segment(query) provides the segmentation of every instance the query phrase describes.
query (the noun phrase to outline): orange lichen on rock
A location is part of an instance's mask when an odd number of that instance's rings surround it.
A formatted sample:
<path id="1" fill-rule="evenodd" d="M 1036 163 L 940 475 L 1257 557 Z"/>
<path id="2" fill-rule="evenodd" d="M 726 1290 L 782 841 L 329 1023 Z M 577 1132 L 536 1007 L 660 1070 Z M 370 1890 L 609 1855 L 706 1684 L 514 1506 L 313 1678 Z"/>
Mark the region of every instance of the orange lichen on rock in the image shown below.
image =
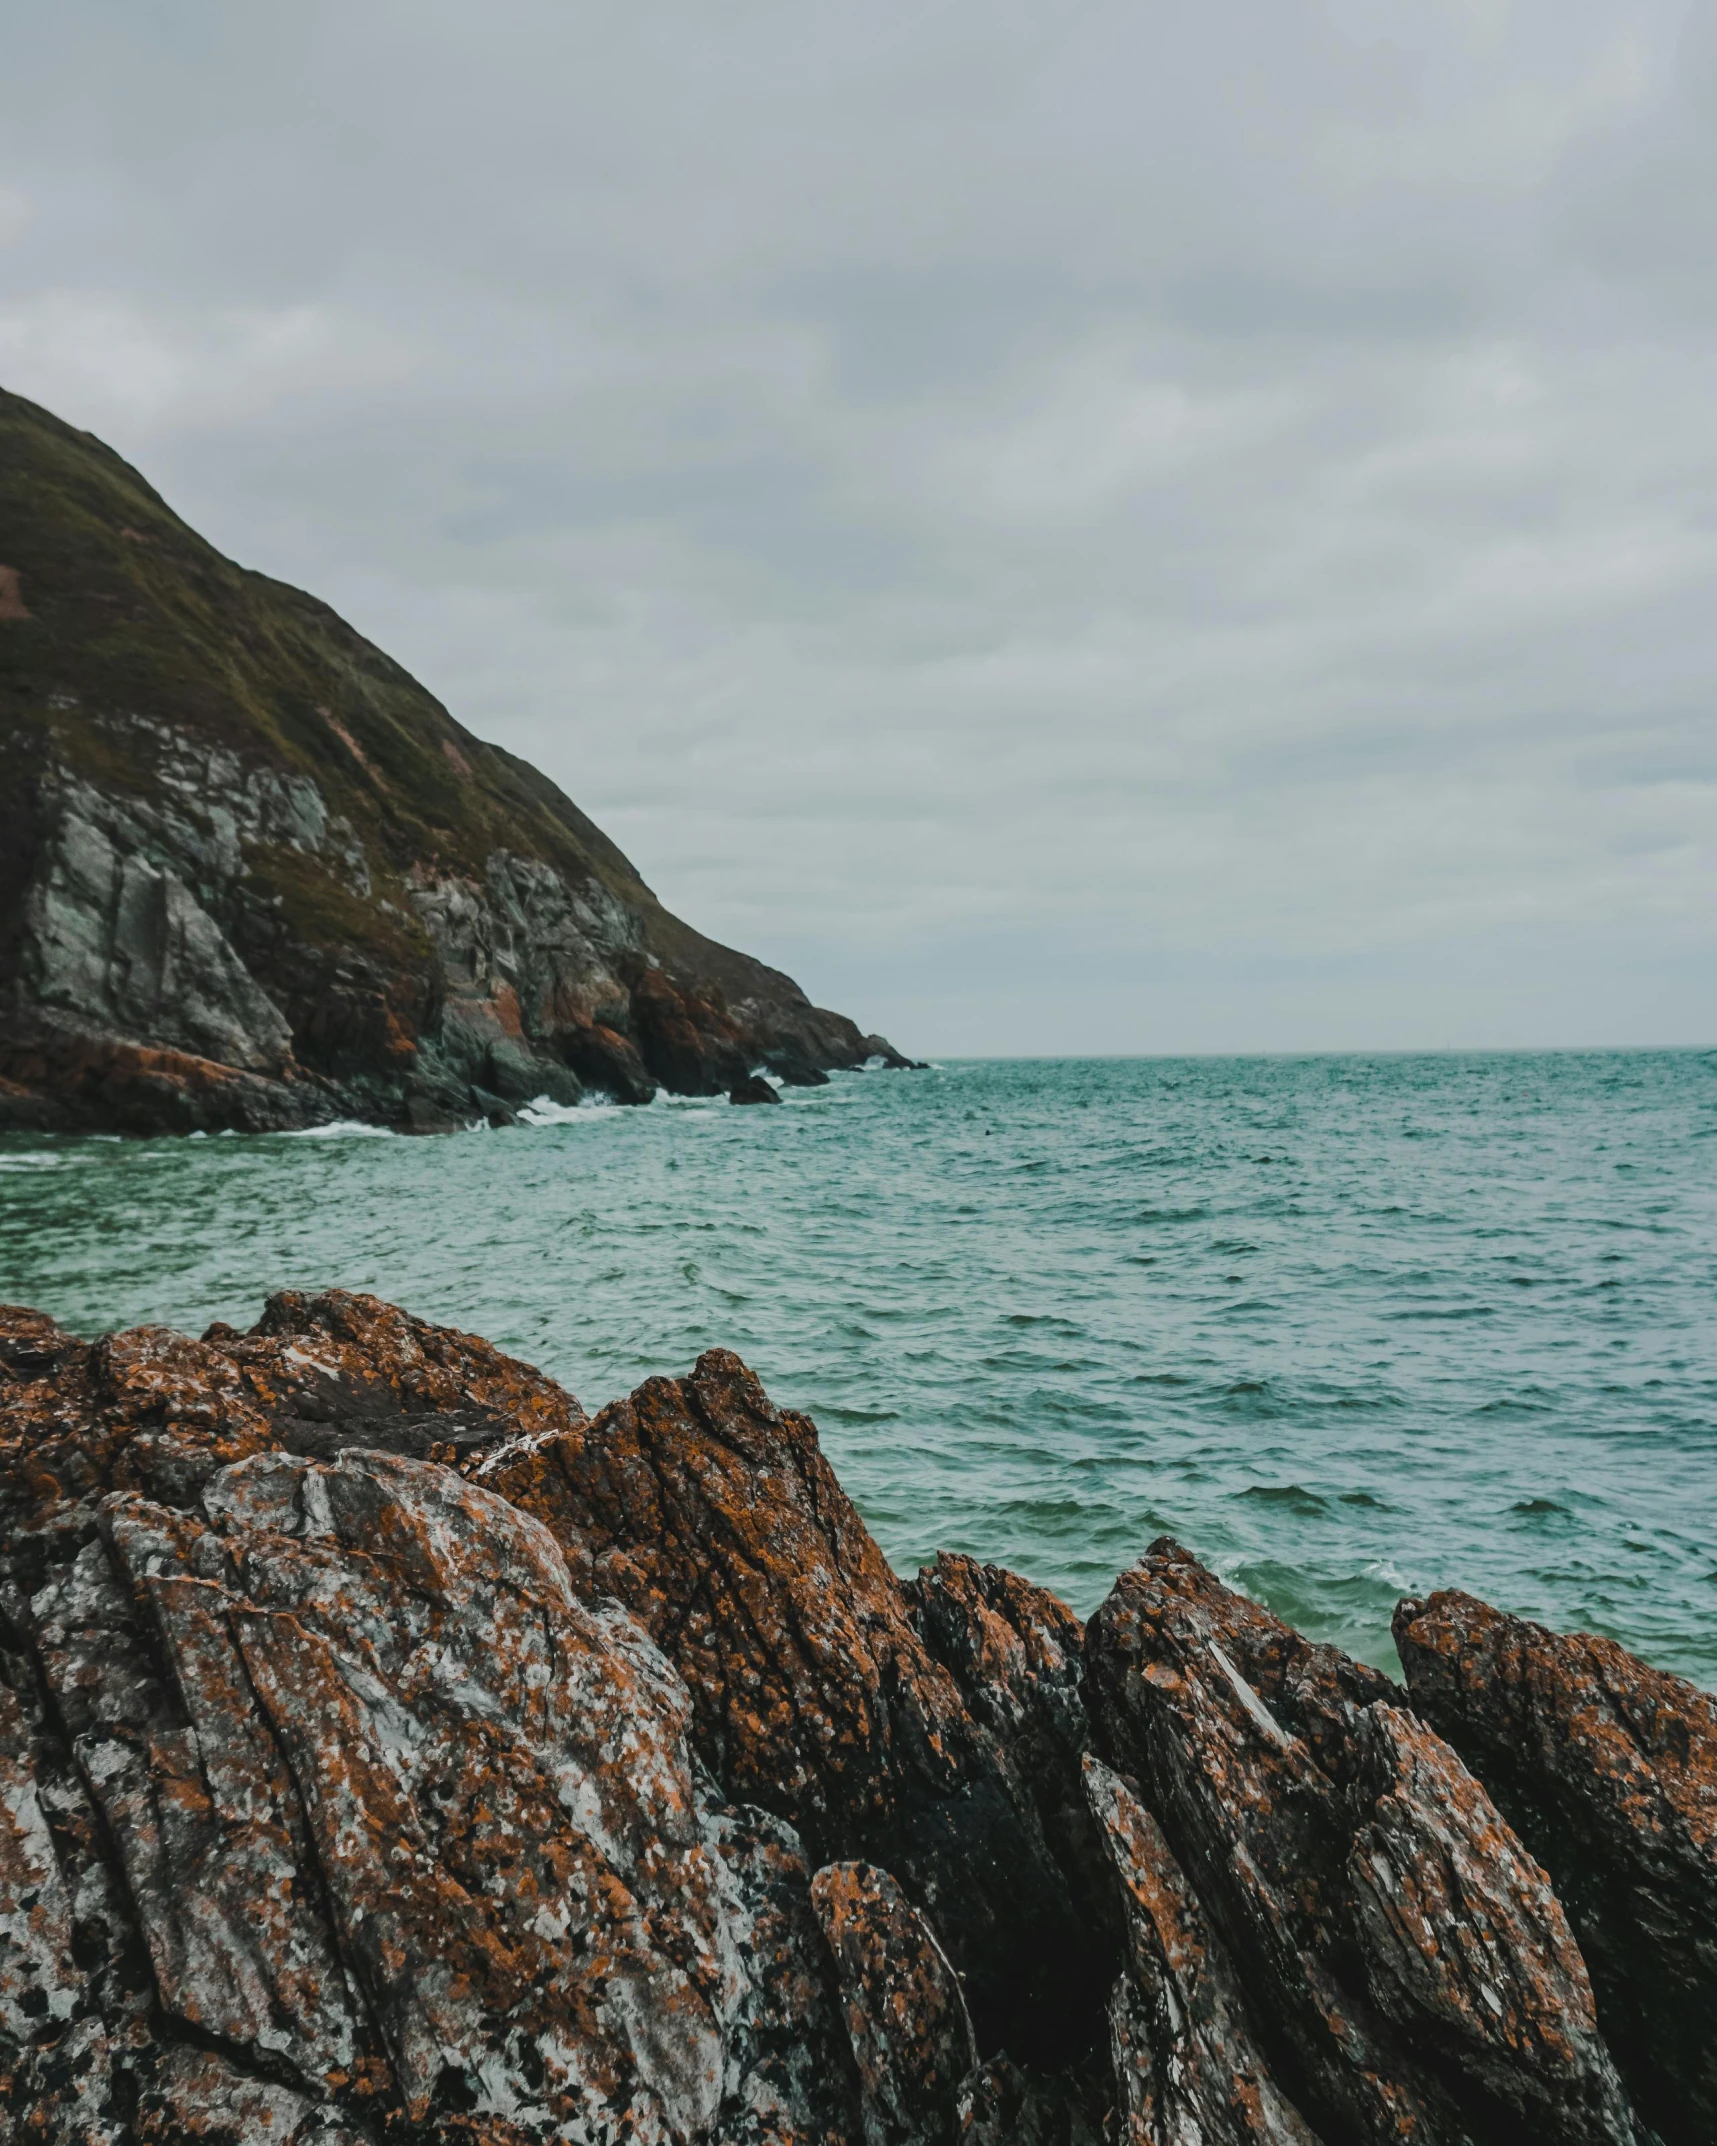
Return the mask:
<path id="1" fill-rule="evenodd" d="M 1630 2136 L 1627 2098 L 1595 2026 L 1586 1968 L 1542 1873 L 1453 1750 L 1402 1709 L 1388 1679 L 1302 1637 L 1223 1585 L 1180 1546 L 1165 1538 L 1120 1580 L 1090 1626 L 1090 1663 L 1099 1733 L 1117 1764 L 1131 1771 L 1225 1946 L 1279 2060 L 1283 2086 L 1320 2132 L 1388 2144 L 1399 2138 L 1456 2142 L 1510 2121 L 1543 2138 L 1598 2143 Z"/>
<path id="2" fill-rule="evenodd" d="M 34 1311 L 0 1309 L 0 2139 L 83 2146 L 1065 2146 L 1647 2146 L 1629 2091 L 1673 2146 L 1707 2141 L 1714 1723 L 1709 1699 L 1601 1641 L 1557 1638 L 1458 1596 L 1403 1606 L 1399 1645 L 1423 1719 L 1385 1677 L 1300 1637 L 1165 1540 L 1123 1577 L 1090 1626 L 1022 1577 L 952 1555 L 903 1584 L 838 1486 L 808 1418 L 775 1407 L 740 1359 L 720 1350 L 588 1418 L 570 1393 L 478 1339 L 337 1290 L 273 1297 L 251 1331 L 140 1329 L 87 1342 Z"/>
<path id="3" fill-rule="evenodd" d="M 828 1467 L 809 1418 L 775 1408 L 739 1357 L 714 1349 L 686 1380 L 654 1379 L 568 1435 L 501 1450 L 481 1464 L 478 1478 L 544 1519 L 575 1558 L 593 1558 L 593 1580 L 632 1608 L 683 1675 L 692 1696 L 698 1750 L 728 1793 L 775 1810 L 801 1831 L 814 1858 L 868 1858 L 883 1863 L 934 1918 L 985 2031 L 1023 2055 L 1061 2060 L 1093 2032 L 1078 2000 L 1090 1981 L 1091 1937 L 1046 1837 L 1030 1791 L 917 1630 L 911 1600 Z"/>
<path id="4" fill-rule="evenodd" d="M 1676 2146 L 1696 2146 L 1717 2136 L 1717 1701 L 1685 1680 L 1652 1668 L 1611 1640 L 1590 1634 L 1557 1634 L 1456 1591 L 1400 1604 L 1394 1630 L 1412 1702 L 1481 1775 L 1561 1892 L 1596 1986 L 1599 2017 L 1649 2121 Z"/>

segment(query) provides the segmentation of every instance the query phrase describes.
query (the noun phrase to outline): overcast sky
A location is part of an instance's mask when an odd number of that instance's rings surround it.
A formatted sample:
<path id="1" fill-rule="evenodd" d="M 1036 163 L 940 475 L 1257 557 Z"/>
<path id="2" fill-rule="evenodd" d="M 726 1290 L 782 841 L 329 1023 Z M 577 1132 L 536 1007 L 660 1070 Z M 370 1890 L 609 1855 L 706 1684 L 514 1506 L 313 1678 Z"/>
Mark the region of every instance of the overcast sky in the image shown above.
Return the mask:
<path id="1" fill-rule="evenodd" d="M 1717 10 L 1652 1 L 930 0 L 930 5 L 380 0 L 59 0 L 10 13 L 0 74 L 0 381 L 102 435 L 233 557 L 316 591 L 416 672 L 470 728 L 536 760 L 605 825 L 668 904 L 917 1052 L 1161 1051 L 1717 1041 Z"/>

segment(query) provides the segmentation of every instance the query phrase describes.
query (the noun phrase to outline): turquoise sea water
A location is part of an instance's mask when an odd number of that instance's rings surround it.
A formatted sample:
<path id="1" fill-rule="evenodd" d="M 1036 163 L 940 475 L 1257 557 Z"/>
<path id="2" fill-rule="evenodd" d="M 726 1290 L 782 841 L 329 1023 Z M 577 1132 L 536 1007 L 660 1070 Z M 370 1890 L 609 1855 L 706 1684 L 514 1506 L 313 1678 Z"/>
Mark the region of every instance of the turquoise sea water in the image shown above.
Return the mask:
<path id="1" fill-rule="evenodd" d="M 0 1293 L 87 1333 L 140 1321 L 249 1323 L 272 1288 L 346 1285 L 481 1333 L 565 1380 L 591 1409 L 655 1371 L 680 1371 L 714 1342 L 738 1348 L 780 1400 L 809 1410 L 842 1478 L 896 1564 L 908 1570 L 941 1545 L 1011 1564 L 1091 1609 L 1117 1570 L 1167 1531 L 1302 1628 L 1393 1667 L 1387 1623 L 1398 1594 L 1457 1584 L 1555 1625 L 1609 1631 L 1657 1663 L 1717 1684 L 1717 1054 L 1643 1053 L 961 1063 L 918 1074 L 853 1074 L 771 1110 L 661 1100 L 648 1110 L 582 1109 L 559 1124 L 431 1141 L 369 1135 L 0 1142 Z"/>

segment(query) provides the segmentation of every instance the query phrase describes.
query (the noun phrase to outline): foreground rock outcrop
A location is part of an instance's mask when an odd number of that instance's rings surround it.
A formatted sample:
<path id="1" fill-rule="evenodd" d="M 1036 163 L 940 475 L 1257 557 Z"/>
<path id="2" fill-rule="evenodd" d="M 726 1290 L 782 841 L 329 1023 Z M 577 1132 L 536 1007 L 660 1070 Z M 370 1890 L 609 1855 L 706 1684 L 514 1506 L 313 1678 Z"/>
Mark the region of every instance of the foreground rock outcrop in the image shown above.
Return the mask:
<path id="1" fill-rule="evenodd" d="M 1293 1633 L 1165 1540 L 1122 1577 L 1088 1628 L 1023 1578 L 952 1555 L 900 1582 L 838 1487 L 808 1419 L 775 1407 L 740 1360 L 720 1350 L 590 1417 L 558 1385 L 474 1339 L 340 1292 L 275 1297 L 250 1333 L 142 1330 L 83 1343 L 34 1312 L 0 1311 L 0 2141 L 522 2146 L 552 2140 L 684 2146 L 1382 2146 L 1709 2140 L 1717 1721 L 1707 1697 L 1599 1640 L 1557 1637 L 1452 1595 L 1401 1608 L 1408 1690 Z"/>
<path id="2" fill-rule="evenodd" d="M 1603 2030 L 1634 2077 L 1643 2113 L 1677 2146 L 1717 2138 L 1717 1702 L 1598 1636 L 1554 1634 L 1458 1592 L 1400 1604 L 1394 1629 L 1413 1704 L 1481 1774 L 1555 1884 L 1590 1966 Z"/>
<path id="3" fill-rule="evenodd" d="M 572 1103 L 588 1088 L 633 1103 L 669 1091 L 760 1100 L 760 1067 L 790 1084 L 816 1084 L 833 1068 L 907 1064 L 886 1041 L 811 1003 L 791 978 L 702 936 L 667 912 L 614 843 L 538 771 L 467 732 L 413 679 L 316 600 L 221 558 L 109 449 L 20 397 L 0 395 L 0 1128 L 160 1131 L 290 1129 L 345 1115 L 431 1132 L 482 1119 L 504 1124 L 530 1098 Z"/>

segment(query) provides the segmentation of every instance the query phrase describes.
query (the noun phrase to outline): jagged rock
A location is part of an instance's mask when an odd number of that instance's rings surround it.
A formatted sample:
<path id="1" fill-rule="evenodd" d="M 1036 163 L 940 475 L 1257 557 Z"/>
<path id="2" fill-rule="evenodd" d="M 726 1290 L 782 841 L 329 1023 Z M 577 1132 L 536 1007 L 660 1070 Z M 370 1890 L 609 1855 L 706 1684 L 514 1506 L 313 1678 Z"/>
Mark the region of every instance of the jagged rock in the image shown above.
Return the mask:
<path id="1" fill-rule="evenodd" d="M 31 1522 L 8 1542 L 0 1591 L 12 1636 L 35 1669 L 118 1872 L 130 1939 L 146 1953 L 156 2026 L 121 2017 L 138 2138 L 283 2136 L 327 2146 L 396 2112 L 434 2139 L 651 2138 L 756 2146 L 851 2136 L 856 2090 L 796 1837 L 776 1818 L 724 1808 L 689 1753 L 690 1696 L 641 1628 L 614 1602 L 585 1602 L 547 1528 L 446 1466 L 340 1444 L 327 1461 L 268 1448 L 288 1413 L 269 1371 L 287 1370 L 301 1402 L 339 1378 L 366 1394 L 479 1409 L 509 1392 L 515 1424 L 534 1411 L 540 1437 L 577 1419 L 570 1397 L 464 1337 L 437 1333 L 369 1300 L 276 1299 L 266 1332 L 197 1344 L 152 1332 L 81 1348 L 38 1319 L 8 1321 L 9 1439 L 0 1449 L 10 1512 Z M 41 1767 L 19 1757 L 22 1715 L 9 1688 L 12 1768 L 0 1832 L 0 2037 L 17 2100 L 80 2092 L 108 2106 L 100 1997 L 76 1966 L 76 1902 L 30 1797 Z M 169 1417 L 220 1466 L 163 1468 L 138 1417 Z M 153 1468 L 179 1504 L 113 1487 Z M 30 2019 L 36 1988 L 51 2031 L 7 2041 L 7 2025 Z M 50 2137 L 82 2137 L 72 2102 Z"/>
<path id="2" fill-rule="evenodd" d="M 771 1050 L 765 1062 L 788 1086 L 810 1087 L 829 1085 L 829 1074 L 817 1065 L 797 1046 L 790 1044 Z"/>
<path id="3" fill-rule="evenodd" d="M 865 1857 L 888 1867 L 930 1917 L 964 1977 L 981 2041 L 1046 2066 L 1065 2062 L 1091 2039 L 1092 1941 L 1048 1847 L 1030 1797 L 1017 1788 L 993 1738 L 968 1712 L 956 1683 L 920 1640 L 907 1596 L 826 1463 L 809 1419 L 775 1407 L 736 1355 L 708 1351 L 688 1380 L 653 1379 L 583 1428 L 489 1457 L 480 1479 L 541 1518 L 648 1627 L 691 1687 L 699 1751 L 729 1795 L 775 1809 L 801 1831 L 814 1859 Z"/>
<path id="4" fill-rule="evenodd" d="M 1233 1966 L 1208 1923 L 1156 1822 L 1121 1778 L 1093 1756 L 1084 1761 L 1084 1784 L 1092 1812 L 1102 1829 L 1123 1905 L 1127 1966 L 1109 2001 L 1117 2101 L 1116 2146 L 1317 2146 L 1315 2136 L 1273 2078 Z"/>
<path id="5" fill-rule="evenodd" d="M 1318 2129 L 1342 2139 L 1452 2141 L 1502 2134 L 1597 2145 L 1632 2136 L 1627 2101 L 1596 2027 L 1590 1985 L 1560 1909 L 1541 1873 L 1454 1752 L 1398 1706 L 1389 1680 L 1301 1637 L 1229 1590 L 1167 1538 L 1120 1580 L 1090 1626 L 1090 1665 L 1099 1724 L 1117 1762 L 1136 1772 L 1151 1808 L 1240 1973 L 1282 2088 Z"/>
<path id="6" fill-rule="evenodd" d="M 1400 1604 L 1394 1632 L 1413 1702 L 1479 1775 L 1553 1881 L 1590 1971 L 1603 2028 L 1645 2117 L 1676 2146 L 1717 2139 L 1717 1701 L 1684 1680 L 1651 1668 L 1608 1639 L 1586 1634 L 1559 1635 L 1457 1592 Z"/>
<path id="7" fill-rule="evenodd" d="M 1118 1966 L 1122 1934 L 1102 1831 L 1092 1817 L 1081 1770 L 1092 1736 L 1085 1700 L 1084 1628 L 1072 1610 L 1052 1593 L 1009 1571 L 959 1554 L 941 1553 L 904 1590 L 916 1628 L 929 1651 L 952 1674 L 973 1717 L 988 1731 L 1023 1800 L 1032 1802 L 1088 1937 L 1078 1964 L 1080 2009 L 1096 2011 Z"/>
<path id="8" fill-rule="evenodd" d="M 270 1300 L 261 1321 L 245 1336 L 217 1324 L 200 1343 L 163 1328 L 139 1328 L 84 1344 L 36 1314 L 0 1306 L 0 1528 L 23 1530 L 20 1556 L 35 1534 L 87 1530 L 106 1490 L 130 1489 L 169 1505 L 190 1505 L 217 1468 L 273 1447 L 325 1459 L 352 1445 L 454 1461 L 509 1436 L 550 1434 L 585 1422 L 577 1401 L 559 1386 L 479 1339 L 417 1320 L 372 1297 L 334 1291 L 315 1296 L 285 1291 Z"/>
<path id="9" fill-rule="evenodd" d="M 0 1010 L 0 1062 L 7 1068 L 6 1122 L 23 1130 L 77 1131 L 95 1128 L 136 1135 L 226 1131 L 261 1133 L 300 1129 L 338 1116 L 339 1098 L 294 1064 L 278 1080 L 178 1050 L 81 1030 L 14 1004 L 9 1014 Z"/>
<path id="10" fill-rule="evenodd" d="M 903 1055 L 880 1033 L 863 1037 L 863 1045 L 869 1060 L 876 1061 L 887 1070 L 927 1070 L 925 1062 L 917 1061 Z"/>
<path id="11" fill-rule="evenodd" d="M 748 1055 L 742 1030 L 717 999 L 671 980 L 659 967 L 632 963 L 630 970 L 632 1016 L 640 1053 L 648 1069 L 673 1092 L 695 1095 L 715 1095 L 741 1085 L 748 1076 Z"/>
<path id="12" fill-rule="evenodd" d="M 1347 1863 L 1352 1902 L 1372 1998 L 1420 2049 L 1519 2118 L 1528 2136 L 1597 2142 L 1631 2139 L 1634 2127 L 1625 2091 L 1600 2037 L 1587 1969 L 1548 1879 L 1450 1746 L 1405 1710 L 1377 1703 L 1358 1720 L 1357 1825 Z"/>
<path id="13" fill-rule="evenodd" d="M 182 2045 L 168 2050 L 139 2097 L 135 2131 L 138 2146 L 243 2146 L 369 2146 L 369 2134 L 352 2126 L 330 2108 L 274 2081 L 247 2075 L 212 2051 Z"/>
<path id="14" fill-rule="evenodd" d="M 810 1077 L 899 1055 L 840 1015 L 813 1007 L 790 977 L 704 938 L 668 913 L 616 845 L 535 769 L 464 731 L 416 682 L 314 599 L 233 566 L 199 538 L 109 449 L 21 398 L 0 393 L 0 545 L 9 595 L 0 598 L 0 1126 L 160 1131 L 289 1129 L 346 1115 L 425 1132 L 463 1121 L 475 1085 L 514 1109 L 542 1094 L 568 1105 L 588 1082 L 627 1102 L 648 1102 L 658 1087 L 713 1096 L 777 1056 Z"/>
<path id="15" fill-rule="evenodd" d="M 76 1960 L 73 1900 L 58 1861 L 42 1802 L 28 1727 L 15 1693 L 0 1684 L 0 2139 L 62 2137 L 106 2142 L 120 2137 L 109 2033 Z"/>
<path id="16" fill-rule="evenodd" d="M 659 1084 L 646 1068 L 635 1044 L 629 1038 L 602 1024 L 585 1024 L 557 1031 L 552 1041 L 569 1067 L 587 1084 L 603 1091 L 624 1105 L 646 1105 L 653 1101 Z"/>
<path id="17" fill-rule="evenodd" d="M 729 2031 L 725 2098 L 719 2121 L 719 2146 L 845 2146 L 861 2132 L 860 2091 L 835 1967 L 812 1903 L 809 1877 L 798 1837 L 784 1822 L 757 1808 L 743 1805 L 729 1811 L 714 1811 L 704 1832 L 723 1869 L 730 1917 L 748 1972 Z"/>
<path id="18" fill-rule="evenodd" d="M 781 1097 L 771 1083 L 759 1075 L 751 1075 L 734 1085 L 729 1094 L 729 1103 L 736 1105 L 780 1104 Z"/>
<path id="19" fill-rule="evenodd" d="M 1003 1571 L 951 1556 L 903 1587 L 840 1492 L 806 1419 L 775 1409 L 737 1357 L 711 1351 L 688 1380 L 653 1380 L 591 1422 L 562 1388 L 478 1341 L 357 1295 L 277 1296 L 251 1333 L 141 1330 L 84 1343 L 39 1314 L 0 1309 L 0 2138 L 56 2146 L 166 2146 L 180 2139 L 331 2146 L 1098 2146 L 1645 2146 L 1600 2032 L 1584 1965 L 1550 1881 L 1475 1776 L 1483 1770 L 1565 1857 L 1591 1927 L 1646 1984 L 1624 2025 L 1668 1991 L 1685 2037 L 1661 2073 L 1634 2047 L 1634 2075 L 1677 2146 L 1709 2137 L 1698 2094 L 1710 1702 L 1599 1641 L 1563 1641 L 1456 1597 L 1405 1607 L 1399 1639 L 1416 1684 L 1470 1742 L 1473 1772 L 1379 1674 L 1298 1637 L 1166 1541 L 1121 1580 L 1085 1635 L 1054 1597 Z"/>
<path id="20" fill-rule="evenodd" d="M 54 819 L 25 902 L 22 922 L 25 975 L 32 1004 L 95 1034 L 127 1034 L 246 1072 L 279 1075 L 291 1057 L 291 1030 L 182 878 L 136 851 L 122 851 L 93 817 L 84 817 L 82 786 L 72 792 Z"/>
<path id="21" fill-rule="evenodd" d="M 957 2110 L 956 2146 L 1108 2146 L 1108 2094 L 1092 2095 L 1090 2078 L 1082 2075 L 1050 2077 L 1026 2073 L 1003 2053 L 982 2064 L 962 2081 Z"/>
<path id="22" fill-rule="evenodd" d="M 931 1929 L 886 1870 L 850 1861 L 825 1867 L 812 1879 L 811 1898 L 835 1962 L 851 2046 L 858 2070 L 866 2146 L 939 2146 L 951 2138 L 957 2121 L 960 2085 L 977 2061 L 977 2047 L 957 1976 Z"/>

